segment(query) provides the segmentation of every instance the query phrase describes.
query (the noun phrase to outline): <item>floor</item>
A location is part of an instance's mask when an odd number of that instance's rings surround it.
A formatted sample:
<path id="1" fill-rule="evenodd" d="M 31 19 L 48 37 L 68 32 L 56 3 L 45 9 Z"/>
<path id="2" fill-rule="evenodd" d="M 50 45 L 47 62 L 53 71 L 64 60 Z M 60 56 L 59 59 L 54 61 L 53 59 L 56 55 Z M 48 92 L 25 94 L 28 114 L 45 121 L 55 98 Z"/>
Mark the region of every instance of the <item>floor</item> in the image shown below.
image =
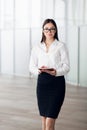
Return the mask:
<path id="1" fill-rule="evenodd" d="M 41 130 L 41 119 L 38 112 L 36 97 L 36 80 L 34 79 L 29 79 L 28 77 L 22 78 L 24 77 L 7 76 L 1 75 L 0 78 L 0 130 Z M 65 100 L 58 118 L 56 121 L 56 129 L 54 130 L 87 130 L 87 88 L 79 87 L 78 87 L 67 85 L 66 89 L 66 93 Z"/>

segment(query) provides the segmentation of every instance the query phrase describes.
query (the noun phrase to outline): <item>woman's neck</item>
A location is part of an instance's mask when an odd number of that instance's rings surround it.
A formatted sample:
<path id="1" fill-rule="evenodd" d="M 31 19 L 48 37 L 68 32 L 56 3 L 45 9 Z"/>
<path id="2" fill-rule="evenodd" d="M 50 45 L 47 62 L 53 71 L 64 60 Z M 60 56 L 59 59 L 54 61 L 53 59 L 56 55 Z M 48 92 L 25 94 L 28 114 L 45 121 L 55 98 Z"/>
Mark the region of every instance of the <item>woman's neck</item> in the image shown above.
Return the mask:
<path id="1" fill-rule="evenodd" d="M 46 39 L 45 44 L 47 45 L 45 46 L 50 46 L 54 40 L 55 39 Z"/>

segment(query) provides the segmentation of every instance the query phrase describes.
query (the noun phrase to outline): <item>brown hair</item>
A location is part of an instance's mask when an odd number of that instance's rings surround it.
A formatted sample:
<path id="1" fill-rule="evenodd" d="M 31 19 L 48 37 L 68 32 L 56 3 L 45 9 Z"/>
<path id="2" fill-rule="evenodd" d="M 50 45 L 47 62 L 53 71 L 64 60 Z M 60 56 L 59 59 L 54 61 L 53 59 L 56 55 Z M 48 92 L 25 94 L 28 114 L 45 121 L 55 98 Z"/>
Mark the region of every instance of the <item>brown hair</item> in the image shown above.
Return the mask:
<path id="1" fill-rule="evenodd" d="M 43 30 L 44 28 L 44 27 L 47 23 L 51 23 L 55 26 L 56 32 L 54 36 L 54 38 L 58 40 L 59 41 L 58 35 L 58 31 L 56 23 L 53 19 L 46 19 L 43 24 L 42 27 Z M 45 42 L 46 38 L 43 32 L 42 33 L 41 43 L 44 42 Z"/>

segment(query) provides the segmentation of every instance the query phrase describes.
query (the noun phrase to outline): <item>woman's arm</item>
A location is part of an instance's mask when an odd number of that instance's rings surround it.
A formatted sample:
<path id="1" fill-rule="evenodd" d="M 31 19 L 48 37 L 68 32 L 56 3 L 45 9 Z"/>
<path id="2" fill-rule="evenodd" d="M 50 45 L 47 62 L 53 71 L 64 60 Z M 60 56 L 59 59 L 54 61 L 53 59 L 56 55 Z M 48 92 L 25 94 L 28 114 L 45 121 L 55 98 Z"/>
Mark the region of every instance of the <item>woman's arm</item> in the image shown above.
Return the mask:
<path id="1" fill-rule="evenodd" d="M 30 73 L 34 75 L 38 75 L 39 74 L 38 67 L 38 62 L 37 55 L 34 47 L 31 52 L 30 61 L 29 65 L 29 69 Z"/>
<path id="2" fill-rule="evenodd" d="M 59 76 L 67 74 L 69 72 L 70 68 L 69 56 L 68 51 L 65 45 L 63 43 L 61 47 L 60 46 L 60 51 L 61 61 L 56 70 L 56 76 Z"/>

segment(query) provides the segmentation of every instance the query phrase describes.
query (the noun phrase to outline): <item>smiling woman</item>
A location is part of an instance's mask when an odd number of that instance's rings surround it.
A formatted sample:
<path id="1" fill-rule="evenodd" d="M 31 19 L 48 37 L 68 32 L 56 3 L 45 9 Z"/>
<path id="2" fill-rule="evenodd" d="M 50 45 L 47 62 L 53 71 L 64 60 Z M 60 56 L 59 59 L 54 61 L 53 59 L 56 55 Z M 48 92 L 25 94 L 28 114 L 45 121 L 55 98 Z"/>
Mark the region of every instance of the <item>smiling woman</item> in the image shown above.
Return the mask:
<path id="1" fill-rule="evenodd" d="M 37 81 L 37 102 L 40 115 L 42 118 L 42 130 L 54 130 L 55 128 L 55 121 L 60 113 L 61 107 L 63 103 L 65 95 L 65 88 L 66 88 L 64 75 L 68 73 L 70 67 L 69 65 L 69 61 L 68 52 L 64 44 L 65 43 L 60 42 L 58 38 L 58 31 L 56 23 L 53 19 L 47 19 L 43 22 L 42 31 L 42 38 L 40 43 L 39 43 L 35 46 L 32 49 L 29 66 L 29 70 L 33 75 L 37 75 L 38 76 Z M 55 58 L 52 58 L 53 57 Z"/>

